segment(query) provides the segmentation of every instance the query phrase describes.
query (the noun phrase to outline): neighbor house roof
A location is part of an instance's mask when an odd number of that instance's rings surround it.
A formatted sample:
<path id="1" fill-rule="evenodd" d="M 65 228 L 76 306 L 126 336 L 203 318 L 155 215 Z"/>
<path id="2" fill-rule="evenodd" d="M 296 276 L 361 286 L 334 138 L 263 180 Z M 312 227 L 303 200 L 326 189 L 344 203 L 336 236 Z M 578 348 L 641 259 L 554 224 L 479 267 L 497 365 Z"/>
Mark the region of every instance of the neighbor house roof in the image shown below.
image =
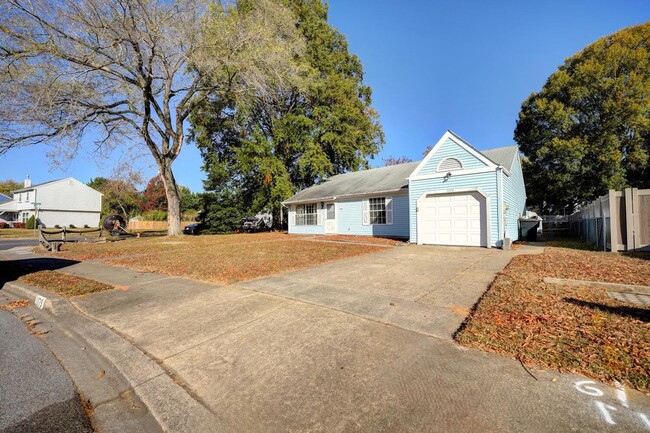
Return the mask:
<path id="1" fill-rule="evenodd" d="M 329 178 L 319 184 L 301 191 L 284 202 L 286 204 L 311 201 L 318 201 L 350 196 L 407 190 L 408 186 L 408 177 L 418 165 L 420 161 L 414 162 L 336 175 Z"/>
<path id="2" fill-rule="evenodd" d="M 31 186 L 18 189 L 11 191 L 12 193 L 29 191 L 37 187 L 39 187 L 43 186 L 47 184 L 58 182 L 67 179 L 71 179 L 73 178 L 70 177 L 66 178 L 58 179 L 31 185 Z"/>
<path id="3" fill-rule="evenodd" d="M 4 194 L 0 193 L 0 203 L 7 201 L 12 200 L 12 198 Z"/>
<path id="4" fill-rule="evenodd" d="M 503 166 L 510 173 L 516 155 L 518 155 L 519 150 L 517 145 L 503 147 L 480 151 L 486 157 L 497 164 Z"/>

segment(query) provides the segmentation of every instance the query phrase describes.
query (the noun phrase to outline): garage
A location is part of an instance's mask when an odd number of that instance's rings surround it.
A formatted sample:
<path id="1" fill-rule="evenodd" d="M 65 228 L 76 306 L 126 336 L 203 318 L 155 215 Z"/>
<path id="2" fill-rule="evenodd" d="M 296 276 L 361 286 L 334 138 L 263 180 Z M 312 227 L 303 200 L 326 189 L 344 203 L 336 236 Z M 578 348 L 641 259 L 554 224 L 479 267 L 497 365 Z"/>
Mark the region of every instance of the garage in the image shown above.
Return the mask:
<path id="1" fill-rule="evenodd" d="M 425 196 L 421 202 L 419 208 L 420 215 L 418 231 L 420 239 L 418 243 L 427 244 L 463 246 L 487 246 L 487 211 L 486 198 L 478 192 L 432 194 Z"/>

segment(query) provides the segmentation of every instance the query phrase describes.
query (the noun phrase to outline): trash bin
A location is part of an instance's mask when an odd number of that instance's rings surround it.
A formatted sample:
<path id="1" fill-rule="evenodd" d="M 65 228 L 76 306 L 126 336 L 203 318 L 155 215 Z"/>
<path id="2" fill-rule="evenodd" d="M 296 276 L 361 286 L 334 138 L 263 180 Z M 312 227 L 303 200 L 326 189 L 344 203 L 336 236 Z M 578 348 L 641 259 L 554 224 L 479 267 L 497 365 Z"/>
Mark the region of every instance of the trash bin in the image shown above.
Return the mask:
<path id="1" fill-rule="evenodd" d="M 520 218 L 519 221 L 520 232 L 519 235 L 520 240 L 533 241 L 537 241 L 537 228 L 539 224 L 539 220 L 534 218 Z"/>

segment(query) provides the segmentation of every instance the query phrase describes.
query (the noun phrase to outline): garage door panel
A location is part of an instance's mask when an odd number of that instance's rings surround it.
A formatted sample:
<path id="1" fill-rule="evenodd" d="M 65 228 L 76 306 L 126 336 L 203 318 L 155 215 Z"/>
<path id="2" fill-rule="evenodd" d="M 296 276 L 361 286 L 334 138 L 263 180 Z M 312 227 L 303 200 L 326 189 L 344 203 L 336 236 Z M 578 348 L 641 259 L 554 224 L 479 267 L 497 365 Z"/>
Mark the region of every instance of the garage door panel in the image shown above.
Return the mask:
<path id="1" fill-rule="evenodd" d="M 419 218 L 423 226 L 418 228 L 422 243 L 431 244 L 481 246 L 487 246 L 486 201 L 484 197 L 475 191 L 471 193 L 465 193 L 434 195 L 425 198 L 420 207 L 422 214 Z"/>

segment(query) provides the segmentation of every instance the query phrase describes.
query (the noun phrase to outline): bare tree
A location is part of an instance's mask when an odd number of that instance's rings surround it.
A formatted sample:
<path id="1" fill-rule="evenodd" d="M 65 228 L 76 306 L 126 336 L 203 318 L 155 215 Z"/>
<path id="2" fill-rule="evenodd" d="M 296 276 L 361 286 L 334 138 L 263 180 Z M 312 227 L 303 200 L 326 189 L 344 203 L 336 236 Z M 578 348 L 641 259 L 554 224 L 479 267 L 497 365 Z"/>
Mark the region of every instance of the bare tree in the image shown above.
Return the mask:
<path id="1" fill-rule="evenodd" d="M 254 0 L 236 3 L 240 8 L 228 1 L 176 0 L 5 0 L 0 7 L 0 154 L 14 147 L 45 143 L 57 145 L 60 157 L 73 157 L 83 143 L 91 141 L 102 150 L 121 143 L 146 146 L 156 163 L 164 183 L 168 204 L 169 235 L 180 235 L 180 194 L 171 166 L 183 148 L 185 120 L 206 97 L 224 92 L 241 97 L 251 94 L 259 95 L 279 86 L 287 85 L 302 73 L 293 60 L 299 57 L 303 44 L 295 32 L 295 18 L 274 0 Z"/>
<path id="2" fill-rule="evenodd" d="M 404 156 L 398 157 L 389 156 L 383 159 L 384 163 L 384 166 L 389 166 L 402 164 L 412 162 L 412 159 L 407 156 Z"/>

